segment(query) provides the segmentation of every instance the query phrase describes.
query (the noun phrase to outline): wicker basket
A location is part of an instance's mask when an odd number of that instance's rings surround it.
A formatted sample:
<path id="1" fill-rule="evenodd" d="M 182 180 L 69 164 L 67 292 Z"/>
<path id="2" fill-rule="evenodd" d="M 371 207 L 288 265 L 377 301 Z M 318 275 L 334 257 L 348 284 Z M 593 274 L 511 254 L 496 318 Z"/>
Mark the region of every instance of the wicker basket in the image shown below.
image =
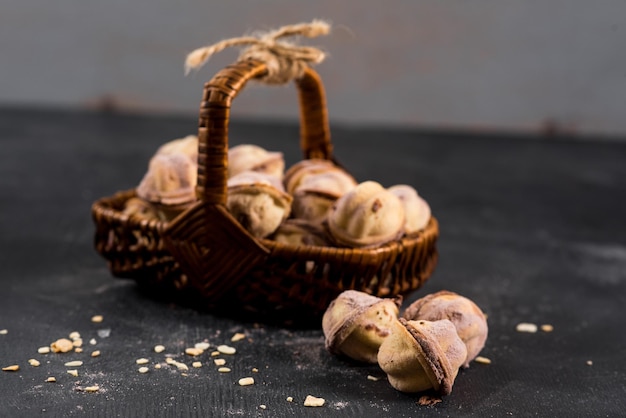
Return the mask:
<path id="1" fill-rule="evenodd" d="M 423 231 L 377 248 L 358 249 L 312 246 L 291 246 L 269 240 L 253 238 L 226 210 L 227 187 L 228 127 L 231 102 L 250 80 L 265 74 L 267 70 L 265 63 L 246 59 L 218 72 L 206 85 L 200 109 L 197 202 L 171 222 L 150 221 L 122 214 L 124 203 L 136 194 L 132 189 L 95 201 L 92 211 L 96 227 L 96 248 L 108 261 L 109 268 L 115 276 L 132 279 L 150 288 L 172 291 L 197 305 L 214 310 L 225 309 L 229 312 L 254 312 L 255 318 L 277 318 L 282 322 L 318 319 L 332 300 L 343 290 L 354 289 L 382 297 L 408 293 L 420 287 L 431 274 L 437 261 L 436 240 L 438 236 L 438 224 L 434 216 Z M 301 146 L 305 158 L 333 159 L 324 92 L 320 78 L 314 70 L 307 69 L 303 77 L 297 80 L 301 119 Z"/>

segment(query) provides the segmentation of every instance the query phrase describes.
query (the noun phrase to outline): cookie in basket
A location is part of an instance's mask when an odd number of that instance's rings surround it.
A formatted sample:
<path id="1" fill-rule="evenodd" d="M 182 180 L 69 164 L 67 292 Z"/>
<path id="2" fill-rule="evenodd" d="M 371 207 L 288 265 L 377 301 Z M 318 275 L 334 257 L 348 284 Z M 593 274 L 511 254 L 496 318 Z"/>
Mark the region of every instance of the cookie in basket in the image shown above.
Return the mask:
<path id="1" fill-rule="evenodd" d="M 285 182 L 287 190 L 291 193 L 294 199 L 292 207 L 293 217 L 316 223 L 324 222 L 328 211 L 335 201 L 356 186 L 357 182 L 349 173 L 326 160 L 303 160 L 290 168 L 286 175 Z"/>
<path id="2" fill-rule="evenodd" d="M 257 238 L 263 238 L 273 233 L 290 214 L 292 197 L 285 193 L 280 180 L 273 176 L 254 171 L 247 171 L 238 174 L 228 179 L 228 193 L 226 207 L 240 225 Z"/>
<path id="3" fill-rule="evenodd" d="M 282 152 L 270 152 L 259 146 L 250 144 L 242 144 L 229 149 L 228 154 L 228 177 L 231 178 L 243 172 L 250 171 L 259 172 L 265 174 L 270 175 L 282 180 L 284 173 L 285 163 Z"/>
<path id="4" fill-rule="evenodd" d="M 384 188 L 379 183 L 372 181 L 367 181 L 360 184 L 337 200 L 327 215 L 327 227 L 330 234 L 339 245 L 350 247 L 376 247 L 400 238 L 404 234 L 405 212 L 402 203 L 398 197 Z"/>

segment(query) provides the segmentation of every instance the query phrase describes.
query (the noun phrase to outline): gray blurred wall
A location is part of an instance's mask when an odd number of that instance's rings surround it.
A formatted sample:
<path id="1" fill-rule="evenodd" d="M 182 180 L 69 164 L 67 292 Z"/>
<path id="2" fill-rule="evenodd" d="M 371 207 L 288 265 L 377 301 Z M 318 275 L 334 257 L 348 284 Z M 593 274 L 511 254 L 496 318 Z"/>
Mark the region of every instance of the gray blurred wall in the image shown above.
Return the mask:
<path id="1" fill-rule="evenodd" d="M 197 73 L 183 77 L 184 54 L 197 47 L 251 31 L 320 18 L 328 19 L 336 26 L 332 35 L 308 43 L 323 46 L 331 56 L 318 69 L 326 83 L 331 121 L 356 124 L 376 123 L 473 130 L 589 133 L 619 137 L 626 135 L 626 119 L 622 115 L 626 98 L 626 1 L 542 0 L 523 1 L 487 0 L 288 1 L 116 0 L 0 0 L 0 104 L 75 107 L 118 107 L 125 110 L 196 114 L 203 82 L 236 57 L 237 51 L 223 52 Z M 234 117 L 296 118 L 296 103 L 293 88 L 249 88 L 234 104 Z"/>

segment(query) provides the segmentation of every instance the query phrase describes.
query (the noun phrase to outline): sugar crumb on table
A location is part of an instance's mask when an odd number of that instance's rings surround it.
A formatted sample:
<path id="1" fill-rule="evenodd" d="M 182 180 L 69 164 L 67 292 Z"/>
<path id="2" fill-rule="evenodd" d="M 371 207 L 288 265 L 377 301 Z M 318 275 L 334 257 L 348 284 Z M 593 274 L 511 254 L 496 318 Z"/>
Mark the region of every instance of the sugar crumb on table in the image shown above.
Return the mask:
<path id="1" fill-rule="evenodd" d="M 309 407 L 320 407 L 324 405 L 325 403 L 325 399 L 323 398 L 316 397 L 308 394 L 304 401 L 303 405 Z"/>
<path id="2" fill-rule="evenodd" d="M 217 347 L 217 351 L 220 353 L 224 354 L 231 355 L 236 353 L 236 349 L 233 347 L 226 345 L 220 345 Z"/>
<path id="3" fill-rule="evenodd" d="M 528 333 L 536 333 L 538 329 L 537 325 L 533 323 L 529 323 L 521 322 L 523 323 L 518 323 L 516 326 L 516 330 L 517 332 Z"/>
<path id="4" fill-rule="evenodd" d="M 255 383 L 254 378 L 250 377 L 246 377 L 238 380 L 238 384 L 241 386 L 247 386 L 252 385 Z"/>

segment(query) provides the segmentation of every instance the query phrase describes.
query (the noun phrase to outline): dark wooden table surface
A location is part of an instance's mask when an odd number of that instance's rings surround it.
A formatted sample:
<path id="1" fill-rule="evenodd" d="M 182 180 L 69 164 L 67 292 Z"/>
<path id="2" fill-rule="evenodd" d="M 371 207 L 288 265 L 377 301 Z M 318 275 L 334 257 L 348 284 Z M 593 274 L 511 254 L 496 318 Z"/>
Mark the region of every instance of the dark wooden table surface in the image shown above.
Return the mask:
<path id="1" fill-rule="evenodd" d="M 145 171 L 148 158 L 162 142 L 195 132 L 196 119 L 155 116 L 129 116 L 4 108 L 0 112 L 0 331 L 0 366 L 20 365 L 19 372 L 0 372 L 0 416 L 175 416 L 360 416 L 393 417 L 470 416 L 499 417 L 511 416 L 622 417 L 626 410 L 626 264 L 626 143 L 559 139 L 523 138 L 434 133 L 378 128 L 334 128 L 335 153 L 359 180 L 375 179 L 386 185 L 405 183 L 415 186 L 431 205 L 441 224 L 439 265 L 431 279 L 408 301 L 444 288 L 472 298 L 488 315 L 490 334 L 483 355 L 493 360 L 490 365 L 476 364 L 460 372 L 451 395 L 432 407 L 417 406 L 418 396 L 395 392 L 376 366 L 354 365 L 326 353 L 321 329 L 287 329 L 215 316 L 151 297 L 139 291 L 133 283 L 112 278 L 93 246 L 93 225 L 90 215 L 90 204 L 99 197 L 135 186 Z M 297 125 L 233 122 L 230 143 L 253 143 L 285 153 L 289 164 L 299 160 Z M 218 373 L 208 353 L 200 357 L 204 367 L 183 371 L 163 363 L 167 353 L 190 365 L 191 359 L 182 354 L 184 348 L 205 340 L 212 345 L 231 344 L 238 353 L 225 357 L 232 373 Z M 83 336 L 84 352 L 69 354 L 38 354 L 37 349 L 75 331 Z M 515 330 L 519 322 L 554 325 L 553 332 L 520 333 Z M 305 408 L 302 400 L 310 394 L 327 400 L 322 408 Z M 69 376 L 65 362 L 82 359 L 78 377 Z M 237 379 L 253 375 L 257 384 L 246 387 L 237 386 Z M 139 374 L 136 359 L 148 358 L 149 373 Z M 236 332 L 244 332 L 248 339 L 234 343 L 229 340 Z M 157 355 L 152 347 L 162 343 L 167 351 Z M 99 392 L 89 393 L 83 389 L 98 384 Z M 105 318 L 101 323 L 90 322 L 97 313 Z M 40 361 L 40 367 L 29 366 L 31 357 Z M 48 376 L 56 377 L 56 383 L 45 383 Z M 98 358 L 89 356 L 95 350 L 102 352 Z"/>

